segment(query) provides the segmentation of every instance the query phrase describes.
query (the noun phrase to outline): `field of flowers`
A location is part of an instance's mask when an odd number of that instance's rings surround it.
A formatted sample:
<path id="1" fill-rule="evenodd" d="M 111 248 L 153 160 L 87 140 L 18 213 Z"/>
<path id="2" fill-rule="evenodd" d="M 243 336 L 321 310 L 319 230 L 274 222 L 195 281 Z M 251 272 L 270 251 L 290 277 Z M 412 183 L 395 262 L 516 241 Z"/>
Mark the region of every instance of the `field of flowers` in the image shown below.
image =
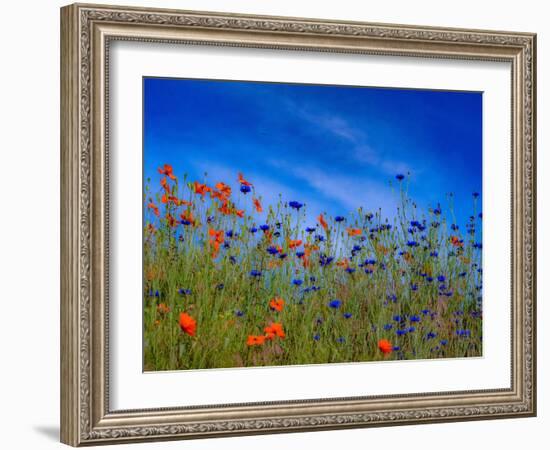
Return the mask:
<path id="1" fill-rule="evenodd" d="M 307 364 L 482 356 L 482 317 L 481 212 L 476 211 L 477 193 L 472 194 L 472 214 L 466 224 L 452 224 L 452 195 L 448 199 L 448 211 L 439 205 L 422 213 L 408 196 L 408 177 L 399 173 L 392 182 L 401 203 L 391 223 L 378 212 L 365 211 L 360 207 L 351 215 L 330 217 L 322 211 L 315 211 L 316 221 L 307 220 L 306 206 L 297 199 L 281 199 L 276 205 L 263 205 L 260 186 L 236 173 L 239 191 L 218 180 L 208 183 L 176 176 L 172 167 L 167 164 L 157 169 L 162 177 L 158 187 L 147 180 L 144 195 L 144 369 L 148 371 Z M 259 213 L 266 211 L 268 219 L 259 220 Z"/>

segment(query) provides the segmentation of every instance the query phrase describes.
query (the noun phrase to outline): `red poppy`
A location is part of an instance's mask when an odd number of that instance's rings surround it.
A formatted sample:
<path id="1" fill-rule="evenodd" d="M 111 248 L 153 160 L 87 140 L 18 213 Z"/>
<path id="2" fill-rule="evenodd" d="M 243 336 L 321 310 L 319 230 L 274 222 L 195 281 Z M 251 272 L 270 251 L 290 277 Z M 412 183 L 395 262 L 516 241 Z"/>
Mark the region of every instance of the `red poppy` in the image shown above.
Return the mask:
<path id="1" fill-rule="evenodd" d="M 324 218 L 323 214 L 321 214 L 318 216 L 318 220 L 320 224 L 326 232 L 328 225 Z"/>
<path id="2" fill-rule="evenodd" d="M 252 183 L 251 183 L 244 179 L 242 173 L 240 173 L 239 172 L 238 177 L 239 182 L 241 185 L 250 186 L 248 187 L 253 186 Z"/>
<path id="3" fill-rule="evenodd" d="M 263 212 L 263 209 L 261 204 L 259 200 L 255 198 L 253 198 L 253 200 L 254 206 L 257 212 L 259 213 Z"/>
<path id="4" fill-rule="evenodd" d="M 172 228 L 177 226 L 177 222 L 175 218 L 170 214 L 168 213 L 166 216 L 167 221 L 169 226 L 172 227 Z"/>
<path id="5" fill-rule="evenodd" d="M 160 214 L 159 211 L 158 207 L 152 202 L 150 202 L 147 206 L 148 208 L 152 210 L 155 216 L 159 217 Z"/>
<path id="6" fill-rule="evenodd" d="M 244 216 L 244 210 L 234 210 L 235 215 L 239 217 L 239 218 L 243 218 Z"/>
<path id="7" fill-rule="evenodd" d="M 212 247 L 213 247 L 212 254 L 212 258 L 216 258 L 218 254 L 220 246 L 224 241 L 224 234 L 223 230 L 221 230 L 209 229 L 210 240 L 209 242 Z"/>
<path id="8" fill-rule="evenodd" d="M 378 346 L 379 350 L 383 352 L 384 354 L 388 354 L 392 352 L 393 348 L 391 342 L 386 339 L 380 339 L 378 342 Z"/>
<path id="9" fill-rule="evenodd" d="M 183 211 L 180 215 L 180 217 L 182 220 L 190 222 L 192 226 L 196 225 L 196 222 L 194 217 L 191 211 L 189 210 L 185 210 L 187 211 Z"/>
<path id="10" fill-rule="evenodd" d="M 272 299 L 269 304 L 270 308 L 274 310 L 279 312 L 283 310 L 284 306 L 284 302 L 285 303 L 283 299 L 278 297 L 276 297 Z"/>
<path id="11" fill-rule="evenodd" d="M 170 312 L 170 308 L 164 303 L 159 303 L 161 304 L 157 305 L 157 311 L 161 314 L 166 314 Z"/>
<path id="12" fill-rule="evenodd" d="M 161 174 L 168 176 L 170 179 L 175 180 L 176 180 L 176 178 L 173 174 L 173 170 L 172 166 L 168 164 L 164 164 L 163 168 L 158 168 L 158 172 Z"/>
<path id="13" fill-rule="evenodd" d="M 357 228 L 347 228 L 346 230 L 349 236 L 358 236 L 362 234 L 362 230 Z"/>
<path id="14" fill-rule="evenodd" d="M 166 177 L 163 177 L 160 182 L 161 186 L 168 195 L 170 192 L 170 187 L 169 185 Z"/>
<path id="15" fill-rule="evenodd" d="M 461 247 L 463 246 L 463 242 L 459 237 L 455 236 L 451 236 L 450 239 L 451 244 L 456 247 Z"/>
<path id="16" fill-rule="evenodd" d="M 272 339 L 276 336 L 280 338 L 284 339 L 285 337 L 286 336 L 281 323 L 276 322 L 274 323 L 273 323 L 269 326 L 264 328 L 266 338 L 271 340 Z"/>
<path id="17" fill-rule="evenodd" d="M 196 330 L 197 324 L 196 326 L 196 321 L 191 316 L 184 312 L 181 312 L 179 318 L 179 323 L 181 330 L 191 336 L 195 336 Z"/>
<path id="18" fill-rule="evenodd" d="M 205 184 L 202 184 L 196 181 L 195 181 L 193 186 L 194 190 L 195 193 L 198 194 L 202 195 L 204 197 L 205 194 L 212 191 L 212 189 Z"/>
<path id="19" fill-rule="evenodd" d="M 215 185 L 215 186 L 225 198 L 228 198 L 231 194 L 231 187 L 222 182 L 220 182 Z"/>
<path id="20" fill-rule="evenodd" d="M 266 337 L 264 336 L 259 336 L 249 335 L 246 343 L 249 346 L 259 346 L 264 344 Z"/>
<path id="21" fill-rule="evenodd" d="M 336 266 L 342 267 L 344 269 L 348 269 L 349 267 L 349 260 L 346 258 L 339 260 L 336 264 L 338 265 Z"/>
<path id="22" fill-rule="evenodd" d="M 289 244 L 288 244 L 290 249 L 293 249 L 300 246 L 302 243 L 302 241 L 300 240 L 289 240 Z"/>

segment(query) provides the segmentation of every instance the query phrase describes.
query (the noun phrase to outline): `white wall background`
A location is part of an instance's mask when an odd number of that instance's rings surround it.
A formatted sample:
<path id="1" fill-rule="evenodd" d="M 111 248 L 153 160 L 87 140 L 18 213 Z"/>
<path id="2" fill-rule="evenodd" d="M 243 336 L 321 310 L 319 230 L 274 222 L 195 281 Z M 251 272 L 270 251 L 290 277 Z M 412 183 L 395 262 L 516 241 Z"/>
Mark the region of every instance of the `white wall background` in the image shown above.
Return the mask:
<path id="1" fill-rule="evenodd" d="M 2 5 L 0 94 L 0 307 L 0 415 L 2 448 L 13 449 L 25 448 L 40 449 L 58 448 L 59 378 L 59 9 L 63 1 L 26 1 Z M 382 22 L 538 32 L 538 136 L 539 212 L 538 218 L 539 328 L 539 414 L 537 418 L 278 435 L 150 444 L 141 444 L 139 448 L 237 449 L 324 448 L 343 447 L 352 449 L 405 447 L 409 450 L 498 448 L 502 450 L 522 447 L 543 448 L 542 440 L 547 436 L 550 424 L 547 344 L 550 337 L 544 321 L 550 310 L 545 298 L 548 287 L 545 281 L 548 264 L 544 257 L 550 249 L 545 231 L 549 226 L 549 216 L 544 201 L 550 182 L 544 175 L 550 163 L 546 149 L 549 138 L 544 125 L 550 120 L 550 94 L 546 82 L 550 76 L 550 35 L 546 3 L 534 0 L 512 1 L 504 0 L 447 2 L 398 0 L 370 3 L 347 0 L 320 3 L 303 0 L 164 0 L 159 2 L 132 0 L 131 5 Z"/>

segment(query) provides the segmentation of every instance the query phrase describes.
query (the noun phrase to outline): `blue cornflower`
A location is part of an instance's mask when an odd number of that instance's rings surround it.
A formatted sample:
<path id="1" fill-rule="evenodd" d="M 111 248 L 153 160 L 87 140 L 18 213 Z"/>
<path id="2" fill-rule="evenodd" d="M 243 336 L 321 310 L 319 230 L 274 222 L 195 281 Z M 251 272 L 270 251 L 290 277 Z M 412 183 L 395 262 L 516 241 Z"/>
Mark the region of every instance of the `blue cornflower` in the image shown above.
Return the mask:
<path id="1" fill-rule="evenodd" d="M 211 223 L 214 219 L 216 217 L 212 216 L 208 216 L 207 219 L 207 223 Z"/>
<path id="2" fill-rule="evenodd" d="M 440 341 L 440 344 L 443 346 L 447 345 L 448 341 L 449 340 L 444 339 Z"/>
<path id="3" fill-rule="evenodd" d="M 431 282 L 433 281 L 433 277 L 429 276 L 427 278 L 426 276 L 426 280 L 427 282 Z"/>
<path id="4" fill-rule="evenodd" d="M 348 312 L 347 312 L 343 314 L 343 317 L 346 319 L 348 319 L 352 317 L 352 314 Z"/>
<path id="5" fill-rule="evenodd" d="M 392 329 L 393 325 L 388 323 L 389 324 L 385 324 L 383 328 L 384 328 L 384 330 L 388 331 Z"/>
<path id="6" fill-rule="evenodd" d="M 410 286 L 412 291 L 417 291 L 418 289 L 418 285 L 416 284 L 411 284 L 411 286 Z"/>
<path id="7" fill-rule="evenodd" d="M 438 335 L 434 332 L 430 331 L 428 334 L 427 332 L 426 339 L 429 340 L 434 338 Z"/>
<path id="8" fill-rule="evenodd" d="M 359 245 L 354 245 L 353 249 L 351 250 L 357 252 L 361 250 L 363 248 Z"/>
<path id="9" fill-rule="evenodd" d="M 417 329 L 413 326 L 411 326 L 410 328 L 409 326 L 408 332 L 411 333 L 415 331 Z"/>
<path id="10" fill-rule="evenodd" d="M 429 309 L 424 309 L 421 311 L 423 315 L 427 315 L 430 311 Z"/>
<path id="11" fill-rule="evenodd" d="M 439 275 L 437 278 L 439 282 L 444 282 L 446 279 L 446 277 L 442 275 Z"/>
<path id="12" fill-rule="evenodd" d="M 395 177 L 398 181 L 401 181 L 406 177 L 402 174 L 397 174 Z"/>
<path id="13" fill-rule="evenodd" d="M 323 255 L 321 255 L 320 258 L 319 262 L 322 267 L 327 266 L 334 260 L 334 257 Z"/>
<path id="14" fill-rule="evenodd" d="M 409 320 L 411 321 L 409 322 L 420 322 L 420 320 L 421 320 L 419 316 L 415 315 L 411 316 L 410 316 Z"/>
<path id="15" fill-rule="evenodd" d="M 281 260 L 285 259 L 288 255 L 286 253 L 282 253 L 278 256 Z"/>
<path id="16" fill-rule="evenodd" d="M 431 253 L 430 251 L 430 256 L 433 257 L 438 257 L 438 252 L 436 251 L 432 251 Z"/>
<path id="17" fill-rule="evenodd" d="M 320 235 L 316 235 L 315 238 L 315 240 L 320 242 L 324 242 L 325 240 L 324 236 Z"/>
<path id="18" fill-rule="evenodd" d="M 366 259 L 364 262 L 364 264 L 369 265 L 374 265 L 376 264 L 376 260 L 374 259 Z"/>
<path id="19" fill-rule="evenodd" d="M 296 256 L 299 258 L 303 257 L 305 254 L 305 253 L 301 251 L 297 251 L 299 252 L 296 252 Z"/>
<path id="20" fill-rule="evenodd" d="M 346 219 L 342 216 L 336 216 L 335 219 L 336 222 L 342 222 Z"/>
<path id="21" fill-rule="evenodd" d="M 452 223 L 451 228 L 453 231 L 457 231 L 459 228 L 459 226 L 455 224 L 453 224 Z"/>
<path id="22" fill-rule="evenodd" d="M 355 268 L 351 268 L 349 267 L 345 269 L 348 274 L 353 274 L 356 270 Z"/>
<path id="23" fill-rule="evenodd" d="M 238 317 L 242 317 L 244 314 L 244 312 L 240 310 L 235 310 L 235 315 Z"/>
<path id="24" fill-rule="evenodd" d="M 248 230 L 252 233 L 255 233 L 259 230 L 255 227 L 252 227 Z"/>
<path id="25" fill-rule="evenodd" d="M 478 215 L 479 219 L 482 219 L 483 218 L 483 214 L 480 212 Z"/>
<path id="26" fill-rule="evenodd" d="M 262 274 L 262 272 L 258 270 L 253 270 L 250 272 L 250 276 L 255 277 L 260 277 Z"/>
<path id="27" fill-rule="evenodd" d="M 471 331 L 468 329 L 461 329 L 456 331 L 456 335 L 462 337 L 470 337 L 471 335 Z"/>
<path id="28" fill-rule="evenodd" d="M 404 321 L 404 317 L 399 315 L 394 315 L 393 318 L 394 321 L 399 322 Z"/>
<path id="29" fill-rule="evenodd" d="M 251 190 L 250 186 L 245 185 L 241 185 L 240 190 L 241 192 L 245 194 L 251 192 Z"/>
<path id="30" fill-rule="evenodd" d="M 270 228 L 269 225 L 265 224 L 264 224 L 260 226 L 260 229 L 265 232 L 266 230 L 267 232 Z"/>
<path id="31" fill-rule="evenodd" d="M 192 290 L 191 289 L 187 289 L 181 288 L 178 291 L 178 293 L 181 295 L 190 295 L 192 294 Z"/>
<path id="32" fill-rule="evenodd" d="M 186 219 L 182 219 L 179 221 L 182 225 L 187 226 L 191 224 L 191 221 L 190 221 Z"/>
<path id="33" fill-rule="evenodd" d="M 232 264 L 236 264 L 237 262 L 237 258 L 234 256 L 230 256 L 229 259 Z"/>
<path id="34" fill-rule="evenodd" d="M 345 338 L 343 337 L 339 337 L 338 339 L 337 337 L 337 342 L 340 343 L 345 343 Z"/>
<path id="35" fill-rule="evenodd" d="M 474 198 L 478 198 L 480 194 L 477 192 L 473 192 L 472 195 Z"/>
<path id="36" fill-rule="evenodd" d="M 233 230 L 229 229 L 231 230 L 226 231 L 226 237 L 231 238 L 235 235 L 234 234 Z"/>
<path id="37" fill-rule="evenodd" d="M 320 336 L 319 334 L 315 334 L 313 337 L 313 338 L 315 341 L 319 341 L 320 340 Z"/>
<path id="38" fill-rule="evenodd" d="M 224 288 L 224 284 L 222 283 L 219 284 L 215 287 L 219 290 L 225 289 Z"/>
<path id="39" fill-rule="evenodd" d="M 292 282 L 292 284 L 297 285 L 295 286 L 300 286 L 303 282 L 302 280 L 298 279 L 293 279 Z"/>
<path id="40" fill-rule="evenodd" d="M 161 296 L 160 292 L 158 291 L 160 290 L 156 290 L 154 295 L 156 296 L 154 297 L 158 297 L 157 298 Z"/>
<path id="41" fill-rule="evenodd" d="M 418 242 L 417 242 L 413 240 L 407 242 L 407 246 L 412 247 L 417 247 L 419 245 Z"/>
<path id="42" fill-rule="evenodd" d="M 364 272 L 367 274 L 372 274 L 373 272 L 373 270 L 367 268 L 363 270 L 365 271 Z"/>
<path id="43" fill-rule="evenodd" d="M 394 351 L 398 351 L 402 348 L 399 346 L 393 346 L 392 349 Z"/>
<path id="44" fill-rule="evenodd" d="M 374 215 L 373 213 L 367 213 L 365 216 L 368 221 L 371 221 L 373 219 Z"/>
<path id="45" fill-rule="evenodd" d="M 297 201 L 290 201 L 289 204 L 290 207 L 295 209 L 298 210 L 304 206 L 305 205 Z"/>
<path id="46" fill-rule="evenodd" d="M 329 302 L 329 307 L 336 309 L 338 309 L 341 305 L 342 304 L 341 300 L 337 299 L 335 299 Z"/>
<path id="47" fill-rule="evenodd" d="M 462 272 L 457 276 L 461 277 L 465 277 L 467 274 L 466 272 Z"/>
<path id="48" fill-rule="evenodd" d="M 438 206 L 437 208 L 433 209 L 433 213 L 436 215 L 441 215 L 442 212 L 440 207 Z"/>
<path id="49" fill-rule="evenodd" d="M 396 335 L 399 336 L 403 336 L 407 334 L 407 330 L 403 330 L 400 329 L 396 330 Z"/>
<path id="50" fill-rule="evenodd" d="M 472 246 L 477 249 L 482 249 L 482 243 L 476 243 Z"/>
<path id="51" fill-rule="evenodd" d="M 313 233 L 315 230 L 315 228 L 307 227 L 306 227 L 305 231 L 308 233 Z"/>
<path id="52" fill-rule="evenodd" d="M 229 242 L 225 242 L 223 246 L 223 248 L 228 249 L 230 248 L 230 246 Z"/>
<path id="53" fill-rule="evenodd" d="M 275 255 L 279 253 L 279 252 L 277 248 L 273 246 L 269 246 L 267 249 L 267 252 L 272 255 Z"/>

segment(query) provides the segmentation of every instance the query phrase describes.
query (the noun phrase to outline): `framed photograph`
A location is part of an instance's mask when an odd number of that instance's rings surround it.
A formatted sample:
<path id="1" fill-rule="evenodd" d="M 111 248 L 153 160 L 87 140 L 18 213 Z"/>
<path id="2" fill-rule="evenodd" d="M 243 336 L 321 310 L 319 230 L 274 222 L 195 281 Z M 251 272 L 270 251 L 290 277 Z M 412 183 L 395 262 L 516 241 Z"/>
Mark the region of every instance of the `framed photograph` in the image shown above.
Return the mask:
<path id="1" fill-rule="evenodd" d="M 62 227 L 61 330 L 61 441 L 69 445 L 84 445 L 530 416 L 536 415 L 535 282 L 536 271 L 535 148 L 536 35 L 529 33 L 458 29 L 75 4 L 61 9 L 61 223 Z"/>

